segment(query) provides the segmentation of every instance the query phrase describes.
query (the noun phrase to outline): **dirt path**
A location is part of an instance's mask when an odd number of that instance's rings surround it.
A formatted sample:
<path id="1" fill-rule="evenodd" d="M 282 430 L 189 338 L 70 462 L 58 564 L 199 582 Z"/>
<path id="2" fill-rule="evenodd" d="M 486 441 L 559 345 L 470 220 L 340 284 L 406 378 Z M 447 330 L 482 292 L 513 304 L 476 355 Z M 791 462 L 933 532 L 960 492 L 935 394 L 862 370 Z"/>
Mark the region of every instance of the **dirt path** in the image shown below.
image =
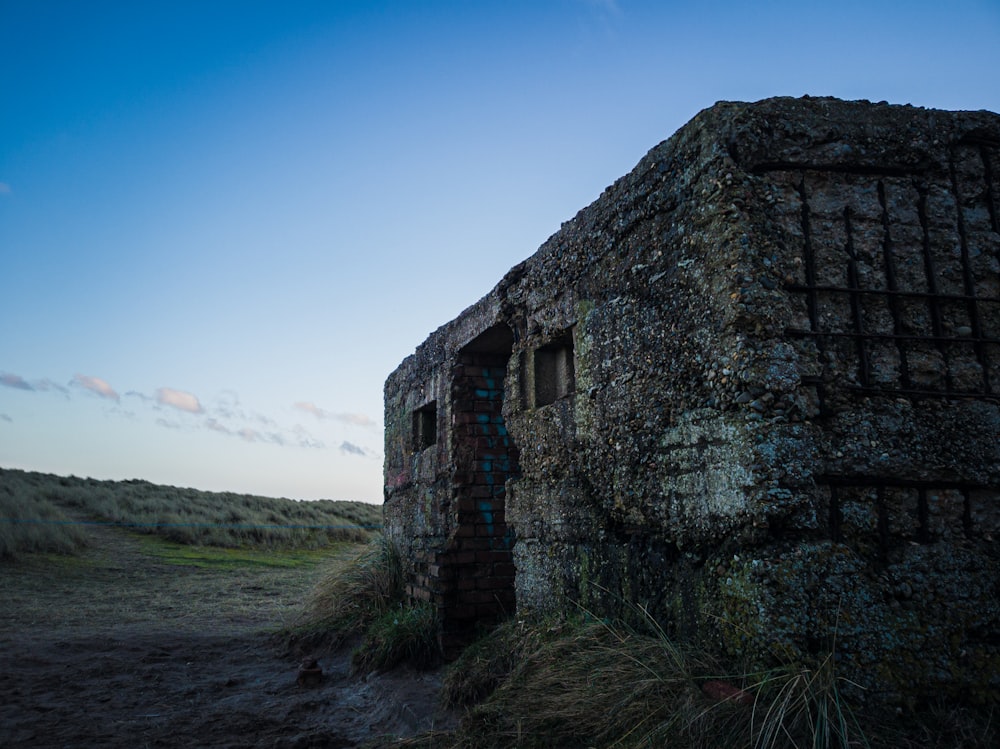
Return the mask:
<path id="1" fill-rule="evenodd" d="M 143 544 L 122 530 L 92 526 L 93 546 L 78 560 L 47 558 L 0 566 L 0 747 L 353 747 L 365 742 L 388 743 L 388 736 L 410 735 L 448 720 L 436 713 L 437 676 L 405 671 L 362 678 L 348 676 L 348 652 L 318 653 L 326 677 L 318 687 L 308 689 L 295 684 L 301 654 L 291 653 L 273 633 L 294 614 L 305 594 L 322 572 L 322 566 L 288 569 L 253 567 L 233 571 L 179 567 L 145 553 Z"/>

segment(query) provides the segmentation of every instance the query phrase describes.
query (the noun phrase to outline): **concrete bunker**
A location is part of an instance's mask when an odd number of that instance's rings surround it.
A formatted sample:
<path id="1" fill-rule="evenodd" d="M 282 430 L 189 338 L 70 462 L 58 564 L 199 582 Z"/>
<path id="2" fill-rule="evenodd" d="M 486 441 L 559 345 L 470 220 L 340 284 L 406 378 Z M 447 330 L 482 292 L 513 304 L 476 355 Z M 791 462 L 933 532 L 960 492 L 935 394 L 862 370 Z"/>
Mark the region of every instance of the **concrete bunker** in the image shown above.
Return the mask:
<path id="1" fill-rule="evenodd" d="M 752 663 L 823 656 L 835 646 L 844 675 L 887 700 L 954 694 L 1000 700 L 1000 177 L 1000 116 L 987 112 L 950 112 L 807 97 L 714 105 L 657 147 L 459 317 L 434 332 L 386 381 L 386 532 L 408 560 L 411 596 L 436 602 L 445 640 L 458 642 L 474 623 L 517 609 L 522 613 L 571 610 L 576 602 L 601 615 L 622 616 L 643 607 L 674 637 L 698 641 Z M 434 414 L 436 441 L 414 439 L 433 430 L 415 425 Z"/>

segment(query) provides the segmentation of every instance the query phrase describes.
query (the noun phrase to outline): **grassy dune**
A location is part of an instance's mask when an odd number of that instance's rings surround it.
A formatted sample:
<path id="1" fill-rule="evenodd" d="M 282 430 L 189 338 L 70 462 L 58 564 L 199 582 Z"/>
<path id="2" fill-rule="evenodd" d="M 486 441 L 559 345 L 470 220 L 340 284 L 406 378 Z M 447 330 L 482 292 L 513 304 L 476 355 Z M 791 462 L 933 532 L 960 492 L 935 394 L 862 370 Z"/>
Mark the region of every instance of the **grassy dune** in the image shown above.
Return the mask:
<path id="1" fill-rule="evenodd" d="M 342 541 L 365 542 L 381 528 L 381 506 L 358 502 L 323 500 L 310 502 L 227 493 L 216 493 L 154 484 L 137 480 L 117 482 L 65 477 L 0 468 L 0 559 L 8 559 L 32 552 L 72 553 L 86 544 L 86 533 L 80 521 L 122 524 L 140 533 L 154 534 L 175 543 L 228 548 L 272 549 L 318 549 Z"/>

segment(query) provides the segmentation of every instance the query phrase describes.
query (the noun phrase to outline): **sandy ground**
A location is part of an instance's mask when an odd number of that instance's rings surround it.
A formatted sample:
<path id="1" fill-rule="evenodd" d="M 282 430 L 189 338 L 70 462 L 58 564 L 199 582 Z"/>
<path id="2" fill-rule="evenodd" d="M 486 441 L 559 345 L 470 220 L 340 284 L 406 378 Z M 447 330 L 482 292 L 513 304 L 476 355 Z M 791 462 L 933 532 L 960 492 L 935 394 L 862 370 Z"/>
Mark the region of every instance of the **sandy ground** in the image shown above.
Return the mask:
<path id="1" fill-rule="evenodd" d="M 364 677 L 349 676 L 349 651 L 315 653 L 325 674 L 321 684 L 311 688 L 296 684 L 302 654 L 274 632 L 291 618 L 323 568 L 280 569 L 261 567 L 227 571 L 178 567 L 144 553 L 142 544 L 118 529 L 91 528 L 95 544 L 79 560 L 39 559 L 0 565 L 0 747 L 296 747 L 346 747 L 390 744 L 392 738 L 452 724 L 452 717 L 437 711 L 438 675 L 404 670 Z"/>

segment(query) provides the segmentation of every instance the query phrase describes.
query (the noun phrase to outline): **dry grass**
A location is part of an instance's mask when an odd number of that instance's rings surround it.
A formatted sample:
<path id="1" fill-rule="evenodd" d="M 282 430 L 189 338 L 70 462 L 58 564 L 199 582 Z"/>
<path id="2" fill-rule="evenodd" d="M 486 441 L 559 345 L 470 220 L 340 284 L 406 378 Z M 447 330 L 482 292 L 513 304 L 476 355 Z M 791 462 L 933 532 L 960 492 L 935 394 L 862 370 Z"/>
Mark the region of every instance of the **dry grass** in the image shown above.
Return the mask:
<path id="1" fill-rule="evenodd" d="M 537 646 L 527 653 L 485 702 L 471 709 L 457 737 L 456 746 L 515 747 L 584 746 L 621 747 L 672 746 L 732 746 L 733 730 L 741 724 L 733 715 L 749 713 L 742 707 L 708 701 L 699 689 L 698 674 L 713 672 L 713 665 L 699 655 L 681 649 L 664 638 L 647 636 L 601 622 L 567 623 L 554 639 L 548 632 L 536 638 Z"/>
<path id="2" fill-rule="evenodd" d="M 869 742 L 851 706 L 842 696 L 840 686 L 847 681 L 835 673 L 833 658 L 830 654 L 815 668 L 789 668 L 766 675 L 750 688 L 759 695 L 750 727 L 754 747 L 761 749 L 775 749 L 788 746 L 816 749 L 847 749 L 851 747 L 870 747 Z"/>

